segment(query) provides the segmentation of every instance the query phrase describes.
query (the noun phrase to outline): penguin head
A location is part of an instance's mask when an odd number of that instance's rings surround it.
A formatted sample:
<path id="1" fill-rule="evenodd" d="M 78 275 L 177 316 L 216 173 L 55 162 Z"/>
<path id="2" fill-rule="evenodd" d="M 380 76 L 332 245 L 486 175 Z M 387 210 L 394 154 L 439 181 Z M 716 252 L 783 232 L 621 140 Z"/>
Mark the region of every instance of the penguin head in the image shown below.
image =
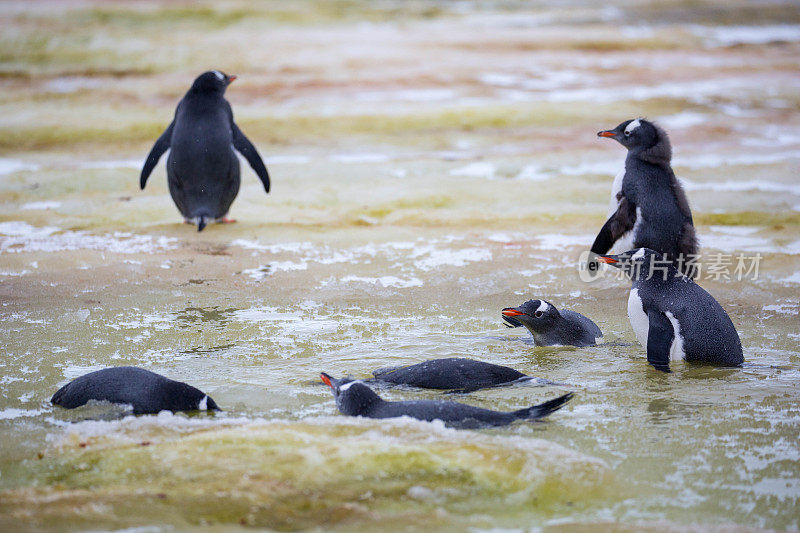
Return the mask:
<path id="1" fill-rule="evenodd" d="M 642 118 L 636 118 L 638 119 L 626 120 L 613 129 L 598 132 L 598 137 L 605 137 L 614 139 L 624 146 L 629 150 L 643 150 L 651 147 L 657 144 L 660 140 L 661 136 L 658 127 L 653 123 Z"/>
<path id="2" fill-rule="evenodd" d="M 671 273 L 674 277 L 678 271 L 673 267 L 671 261 L 664 259 L 663 255 L 649 248 L 636 248 L 618 255 L 598 255 L 597 260 L 623 270 L 633 280 L 657 278 L 666 278 L 668 273 Z M 659 275 L 663 272 L 663 276 Z"/>
<path id="3" fill-rule="evenodd" d="M 192 386 L 181 382 L 171 381 L 164 392 L 166 396 L 169 411 L 191 411 L 198 410 L 202 411 L 221 410 L 214 400 L 204 392 Z"/>
<path id="4" fill-rule="evenodd" d="M 381 401 L 380 397 L 367 386 L 364 382 L 347 378 L 337 379 L 323 372 L 320 376 L 323 382 L 329 386 L 333 392 L 337 407 L 342 413 L 351 416 L 359 416 L 364 415 L 372 408 L 374 404 Z"/>
<path id="5" fill-rule="evenodd" d="M 502 310 L 502 314 L 504 321 L 513 325 L 516 321 L 520 325 L 524 325 L 532 334 L 543 333 L 547 331 L 556 324 L 561 315 L 555 306 L 544 300 L 530 300 L 515 308 L 506 308 Z"/>
<path id="6" fill-rule="evenodd" d="M 228 85 L 238 77 L 234 75 L 229 75 L 217 70 L 212 71 L 207 71 L 196 78 L 192 86 L 192 90 L 200 92 L 215 92 L 224 93 Z"/>

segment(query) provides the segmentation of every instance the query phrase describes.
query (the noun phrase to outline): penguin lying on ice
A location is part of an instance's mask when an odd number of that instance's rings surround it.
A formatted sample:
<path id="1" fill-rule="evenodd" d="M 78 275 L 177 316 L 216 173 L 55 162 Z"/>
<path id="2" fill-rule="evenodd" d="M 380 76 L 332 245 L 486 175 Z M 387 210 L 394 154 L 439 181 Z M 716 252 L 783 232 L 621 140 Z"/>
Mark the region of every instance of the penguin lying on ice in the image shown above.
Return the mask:
<path id="1" fill-rule="evenodd" d="M 372 373 L 377 381 L 423 388 L 452 390 L 456 392 L 470 392 L 482 389 L 526 381 L 533 381 L 541 385 L 554 383 L 549 380 L 528 376 L 512 368 L 466 358 L 445 358 L 425 361 L 417 364 L 401 367 L 390 367 L 377 369 Z"/>
<path id="2" fill-rule="evenodd" d="M 392 402 L 383 400 L 364 383 L 346 378 L 336 379 L 323 372 L 320 379 L 332 389 L 338 409 L 345 415 L 380 419 L 407 416 L 425 421 L 441 420 L 451 427 L 469 428 L 503 426 L 519 420 L 529 420 L 540 419 L 559 409 L 572 398 L 573 394 L 569 393 L 541 404 L 511 412 L 499 412 L 454 402 L 426 400 Z"/>
<path id="3" fill-rule="evenodd" d="M 628 314 L 631 325 L 640 343 L 646 347 L 648 362 L 659 370 L 669 372 L 669 361 L 683 359 L 689 362 L 703 363 L 721 366 L 740 366 L 743 362 L 742 346 L 737 332 L 727 313 L 713 297 L 693 281 L 676 270 L 668 259 L 651 249 L 640 248 L 618 255 L 598 256 L 598 260 L 623 270 L 633 280 L 628 302 Z"/>
<path id="4" fill-rule="evenodd" d="M 167 163 L 168 187 L 173 200 L 187 223 L 196 224 L 200 232 L 210 221 L 233 222 L 225 217 L 240 188 L 240 167 L 234 148 L 245 157 L 262 182 L 266 193 L 270 191 L 270 179 L 266 168 L 256 149 L 234 122 L 231 107 L 224 96 L 227 86 L 237 78 L 218 71 L 208 71 L 196 78 L 192 86 L 179 103 L 172 122 L 157 140 L 147 158 L 140 175 L 140 187 L 144 189 L 149 176 L 163 153 L 170 148 Z"/>
<path id="5" fill-rule="evenodd" d="M 649 248 L 666 255 L 685 274 L 695 278 L 696 273 L 691 260 L 698 248 L 693 221 L 687 198 L 671 167 L 671 144 L 665 131 L 655 124 L 644 119 L 622 121 L 615 129 L 598 132 L 597 136 L 615 139 L 628 150 L 624 169 L 615 179 L 612 187 L 611 210 L 610 216 L 598 234 L 591 248 L 595 254 L 605 254 L 614 247 L 623 251 L 632 248 Z"/>
<path id="6" fill-rule="evenodd" d="M 90 373 L 75 379 L 58 390 L 51 399 L 52 403 L 68 409 L 80 407 L 92 400 L 132 405 L 134 414 L 154 414 L 164 410 L 174 411 L 220 410 L 213 399 L 203 392 L 187 384 L 169 379 L 153 372 L 140 368 L 124 366 L 104 369 Z"/>

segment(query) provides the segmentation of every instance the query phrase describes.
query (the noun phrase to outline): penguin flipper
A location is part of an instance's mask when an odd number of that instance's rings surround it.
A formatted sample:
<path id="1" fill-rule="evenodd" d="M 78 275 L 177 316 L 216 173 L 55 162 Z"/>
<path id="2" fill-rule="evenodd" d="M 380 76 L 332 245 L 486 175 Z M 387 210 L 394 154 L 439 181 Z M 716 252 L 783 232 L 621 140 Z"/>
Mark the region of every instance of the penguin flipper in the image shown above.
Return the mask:
<path id="1" fill-rule="evenodd" d="M 599 232 L 590 250 L 596 254 L 604 254 L 608 252 L 617 240 L 627 232 L 632 230 L 636 221 L 636 207 L 634 203 L 630 201 L 625 197 L 621 197 L 616 212 L 608 219 Z"/>
<path id="2" fill-rule="evenodd" d="M 680 270 L 690 279 L 694 279 L 699 275 L 698 266 L 694 264 L 697 254 L 698 243 L 694 227 L 691 221 L 685 223 L 682 229 L 678 246 L 679 257 L 682 261 Z"/>
<path id="3" fill-rule="evenodd" d="M 650 364 L 658 370 L 669 373 L 670 351 L 674 338 L 674 330 L 672 325 L 664 313 L 656 310 L 652 309 L 647 313 L 649 325 L 647 345 L 647 359 Z"/>
<path id="4" fill-rule="evenodd" d="M 234 148 L 242 154 L 248 162 L 251 167 L 256 173 L 262 182 L 266 192 L 269 193 L 270 187 L 270 180 L 268 172 L 256 148 L 238 127 L 235 123 L 232 123 L 233 141 Z"/>
<path id="5" fill-rule="evenodd" d="M 172 134 L 175 122 L 174 119 L 167 128 L 156 141 L 148 155 L 140 175 L 140 188 L 143 190 L 152 171 L 165 151 L 170 148 Z"/>

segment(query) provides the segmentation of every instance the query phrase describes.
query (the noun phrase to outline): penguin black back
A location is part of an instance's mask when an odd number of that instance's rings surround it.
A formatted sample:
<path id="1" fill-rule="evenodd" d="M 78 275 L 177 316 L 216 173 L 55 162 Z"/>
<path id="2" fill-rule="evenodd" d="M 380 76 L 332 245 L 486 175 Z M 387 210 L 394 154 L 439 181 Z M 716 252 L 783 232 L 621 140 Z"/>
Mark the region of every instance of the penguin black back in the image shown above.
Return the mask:
<path id="1" fill-rule="evenodd" d="M 669 371 L 669 361 L 683 359 L 689 362 L 709 364 L 719 366 L 740 366 L 744 361 L 741 343 L 736 329 L 727 313 L 714 298 L 691 279 L 675 269 L 670 260 L 650 249 L 639 248 L 618 255 L 600 256 L 598 260 L 624 270 L 633 281 L 628 303 L 628 312 L 631 325 L 639 341 L 646 349 L 648 362 L 660 370 Z"/>
<path id="2" fill-rule="evenodd" d="M 466 358 L 445 358 L 425 361 L 420 363 L 403 367 L 393 367 L 377 369 L 373 373 L 376 379 L 380 381 L 417 387 L 437 389 L 457 389 L 463 392 L 468 392 L 524 380 L 533 379 L 518 371 L 511 368 Z"/>
<path id="3" fill-rule="evenodd" d="M 363 382 L 346 379 L 336 379 L 323 372 L 320 377 L 332 389 L 338 409 L 345 415 L 380 419 L 406 416 L 426 421 L 441 420 L 450 426 L 464 428 L 503 426 L 519 420 L 529 420 L 540 419 L 559 409 L 573 397 L 572 392 L 541 404 L 510 412 L 493 411 L 455 402 L 427 400 L 390 402 L 382 399 Z"/>
<path id="4" fill-rule="evenodd" d="M 90 373 L 75 379 L 58 390 L 50 400 L 53 404 L 70 409 L 82 406 L 91 400 L 132 405 L 134 414 L 153 414 L 165 410 L 174 411 L 215 410 L 219 409 L 214 400 L 201 391 L 187 384 L 169 379 L 153 372 L 141 368 L 124 366 L 104 369 Z"/>
<path id="5" fill-rule="evenodd" d="M 231 106 L 224 97 L 225 89 L 237 77 L 227 75 L 219 71 L 209 71 L 200 75 L 179 103 L 172 122 L 157 140 L 147 158 L 140 176 L 140 185 L 143 190 L 149 176 L 163 153 L 170 148 L 167 163 L 168 186 L 173 200 L 186 221 L 197 224 L 199 232 L 211 221 L 224 221 L 230 207 L 238 192 L 240 184 L 239 162 L 234 152 L 234 148 L 242 154 L 262 181 L 265 191 L 269 193 L 270 181 L 266 167 L 256 149 L 234 122 Z"/>
<path id="6" fill-rule="evenodd" d="M 602 333 L 600 329 L 593 321 L 581 314 L 570 310 L 559 310 L 550 302 L 543 300 L 530 300 L 515 308 L 506 308 L 502 310 L 502 316 L 506 323 L 513 327 L 525 326 L 530 332 L 537 346 L 550 346 L 555 345 L 585 347 L 595 345 L 598 339 L 602 337 Z"/>
<path id="7" fill-rule="evenodd" d="M 596 254 L 605 254 L 620 240 L 620 246 L 627 248 L 649 248 L 668 256 L 681 271 L 692 277 L 696 274 L 691 260 L 697 253 L 697 242 L 691 212 L 687 198 L 671 167 L 672 147 L 667 133 L 656 124 L 641 118 L 623 122 L 614 129 L 599 132 L 597 136 L 615 139 L 628 150 L 624 171 L 615 181 L 612 192 L 615 209 L 597 236 L 590 250 Z"/>

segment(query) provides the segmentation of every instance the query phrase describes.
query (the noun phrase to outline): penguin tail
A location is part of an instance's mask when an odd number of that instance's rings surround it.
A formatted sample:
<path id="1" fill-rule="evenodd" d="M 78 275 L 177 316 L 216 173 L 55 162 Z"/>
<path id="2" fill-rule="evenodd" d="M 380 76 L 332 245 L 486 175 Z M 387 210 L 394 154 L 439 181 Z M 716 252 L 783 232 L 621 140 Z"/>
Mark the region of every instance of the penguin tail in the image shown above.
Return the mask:
<path id="1" fill-rule="evenodd" d="M 552 400 L 530 407 L 513 412 L 519 419 L 537 419 L 542 418 L 558 410 L 573 398 L 574 394 L 571 392 Z"/>
<path id="2" fill-rule="evenodd" d="M 199 215 L 197 224 L 198 228 L 198 232 L 200 232 L 206 227 L 207 223 L 207 218 L 209 217 L 204 216 L 200 216 Z"/>

